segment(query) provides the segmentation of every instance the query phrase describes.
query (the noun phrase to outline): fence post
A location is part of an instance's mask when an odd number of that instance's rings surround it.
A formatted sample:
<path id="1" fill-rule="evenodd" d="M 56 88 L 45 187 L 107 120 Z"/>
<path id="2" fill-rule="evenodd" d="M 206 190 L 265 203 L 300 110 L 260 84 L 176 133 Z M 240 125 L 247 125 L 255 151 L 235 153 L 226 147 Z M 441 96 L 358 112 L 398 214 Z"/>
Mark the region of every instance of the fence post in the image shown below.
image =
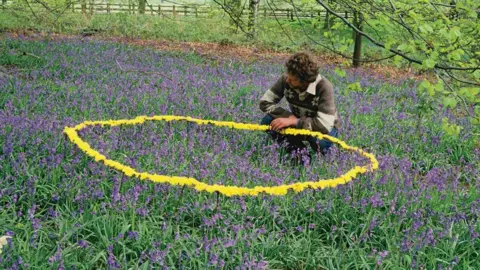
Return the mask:
<path id="1" fill-rule="evenodd" d="M 90 8 L 90 15 L 93 15 L 93 10 L 94 6 L 93 8 L 94 1 L 92 0 L 90 0 L 90 4 L 89 2 Z"/>
<path id="2" fill-rule="evenodd" d="M 146 6 L 146 0 L 142 0 L 138 1 L 139 4 L 138 9 L 138 13 L 141 14 L 145 14 Z"/>
<path id="3" fill-rule="evenodd" d="M 293 10 L 290 10 L 290 17 L 291 21 L 294 21 L 293 14 Z"/>
<path id="4" fill-rule="evenodd" d="M 174 4 L 173 7 L 173 11 L 172 9 L 173 16 L 176 16 L 176 8 Z"/>
<path id="5" fill-rule="evenodd" d="M 151 15 L 155 15 L 154 14 L 153 6 L 151 5 L 149 5 L 149 7 L 151 11 Z"/>
<path id="6" fill-rule="evenodd" d="M 184 6 L 184 16 L 187 16 L 187 6 Z"/>
<path id="7" fill-rule="evenodd" d="M 158 15 L 161 15 L 161 7 L 159 4 L 158 9 Z"/>
<path id="8" fill-rule="evenodd" d="M 199 8 L 195 7 L 195 17 L 198 17 L 198 9 Z"/>
<path id="9" fill-rule="evenodd" d="M 107 2 L 107 13 L 110 13 L 110 4 L 111 3 Z"/>

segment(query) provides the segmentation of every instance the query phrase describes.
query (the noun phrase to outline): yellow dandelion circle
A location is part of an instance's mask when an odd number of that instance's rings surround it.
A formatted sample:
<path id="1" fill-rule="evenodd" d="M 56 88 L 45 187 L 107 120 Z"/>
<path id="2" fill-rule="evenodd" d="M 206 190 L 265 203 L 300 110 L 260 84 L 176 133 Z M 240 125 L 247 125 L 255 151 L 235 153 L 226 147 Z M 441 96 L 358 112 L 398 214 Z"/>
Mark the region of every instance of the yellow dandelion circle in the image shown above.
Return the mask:
<path id="1" fill-rule="evenodd" d="M 169 115 L 149 116 L 140 116 L 133 119 L 98 121 L 86 121 L 73 127 L 65 127 L 64 132 L 72 142 L 78 146 L 81 150 L 98 162 L 101 161 L 107 166 L 122 172 L 129 177 L 137 177 L 143 180 L 149 180 L 158 183 L 167 183 L 172 185 L 189 186 L 193 187 L 198 191 L 206 191 L 210 193 L 217 192 L 227 196 L 255 196 L 263 192 L 267 194 L 279 196 L 287 194 L 289 189 L 298 192 L 302 191 L 308 188 L 315 189 L 322 189 L 328 187 L 333 187 L 350 182 L 358 175 L 378 169 L 378 162 L 373 154 L 368 153 L 356 147 L 349 146 L 344 142 L 336 138 L 317 132 L 307 130 L 287 128 L 281 133 L 289 135 L 310 135 L 321 139 L 325 138 L 339 145 L 344 149 L 356 152 L 368 158 L 371 162 L 368 166 L 356 166 L 352 169 L 343 175 L 333 179 L 327 179 L 315 181 L 302 182 L 285 185 L 281 185 L 268 187 L 262 186 L 257 186 L 250 188 L 237 186 L 211 185 L 201 182 L 193 178 L 152 174 L 143 172 L 139 172 L 130 167 L 109 159 L 94 149 L 79 137 L 78 132 L 88 126 L 100 125 L 105 126 L 133 125 L 142 124 L 146 121 L 173 121 L 184 120 L 195 123 L 199 125 L 212 124 L 216 126 L 233 128 L 242 130 L 261 131 L 266 131 L 270 128 L 266 125 L 251 124 L 223 121 L 206 120 L 189 117 Z"/>

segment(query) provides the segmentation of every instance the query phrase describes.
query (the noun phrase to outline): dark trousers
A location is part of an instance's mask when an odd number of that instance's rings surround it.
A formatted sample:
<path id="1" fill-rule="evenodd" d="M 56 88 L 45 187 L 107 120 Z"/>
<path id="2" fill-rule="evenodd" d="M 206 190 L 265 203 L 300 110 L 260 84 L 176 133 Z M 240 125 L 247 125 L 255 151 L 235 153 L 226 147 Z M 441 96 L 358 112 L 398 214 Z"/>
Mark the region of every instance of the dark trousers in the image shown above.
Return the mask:
<path id="1" fill-rule="evenodd" d="M 283 135 L 277 132 L 272 130 L 268 130 L 267 133 L 276 141 L 280 144 L 285 146 L 288 153 L 295 151 L 299 152 L 306 148 L 303 142 L 306 141 L 308 142 L 313 150 L 318 153 L 319 152 L 324 155 L 328 152 L 328 150 L 333 144 L 332 142 L 326 139 L 319 139 L 315 137 L 303 135 Z M 261 121 L 260 125 L 269 125 L 274 119 L 272 116 L 267 114 Z M 328 135 L 334 137 L 338 138 L 338 130 L 334 127 Z"/>

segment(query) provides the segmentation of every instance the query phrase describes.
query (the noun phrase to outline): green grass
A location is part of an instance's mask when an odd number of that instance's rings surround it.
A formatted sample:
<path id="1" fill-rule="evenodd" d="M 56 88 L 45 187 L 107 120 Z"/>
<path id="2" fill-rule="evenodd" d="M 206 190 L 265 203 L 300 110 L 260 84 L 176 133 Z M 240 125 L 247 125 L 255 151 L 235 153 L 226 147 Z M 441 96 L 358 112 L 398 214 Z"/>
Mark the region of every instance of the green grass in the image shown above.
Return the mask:
<path id="1" fill-rule="evenodd" d="M 32 19 L 29 13 L 19 13 L 17 17 L 7 13 L 0 13 L 0 28 L 4 31 L 12 31 L 29 29 L 31 30 L 75 35 L 87 32 L 91 32 L 98 36 L 115 37 L 127 37 L 131 38 L 197 42 L 210 42 L 250 46 L 277 51 L 290 52 L 305 49 L 324 53 L 330 52 L 318 44 L 331 44 L 323 35 L 322 20 L 315 23 L 308 19 L 304 19 L 300 21 L 280 20 L 281 28 L 275 19 L 264 19 L 260 15 L 256 39 L 252 40 L 236 27 L 230 24 L 227 15 L 222 15 L 217 12 L 207 17 L 184 17 L 137 15 L 123 14 L 125 13 L 85 15 L 70 12 L 57 19 L 51 18 L 39 21 Z M 368 56 L 376 56 L 379 50 L 366 41 L 364 47 L 364 53 Z M 351 31 L 337 33 L 347 38 L 351 38 Z M 94 28 L 97 32 L 93 32 Z"/>

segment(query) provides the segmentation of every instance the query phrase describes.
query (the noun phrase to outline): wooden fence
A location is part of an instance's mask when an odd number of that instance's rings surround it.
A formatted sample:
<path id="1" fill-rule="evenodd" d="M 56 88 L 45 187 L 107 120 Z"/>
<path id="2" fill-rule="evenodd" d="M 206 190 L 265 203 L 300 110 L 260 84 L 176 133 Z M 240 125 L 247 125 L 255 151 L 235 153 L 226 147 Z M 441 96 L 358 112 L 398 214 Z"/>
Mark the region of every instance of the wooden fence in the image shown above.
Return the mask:
<path id="1" fill-rule="evenodd" d="M 71 11 L 75 13 L 94 14 L 124 13 L 129 14 L 138 14 L 142 13 L 146 15 L 160 16 L 164 15 L 173 17 L 180 16 L 186 16 L 205 17 L 217 12 L 224 12 L 220 7 L 200 5 L 145 5 L 145 10 L 140 9 L 137 1 L 128 4 L 116 3 L 97 2 L 90 0 L 81 1 L 75 0 L 70 6 Z M 298 18 L 312 18 L 325 17 L 327 13 L 325 10 L 311 10 L 307 11 L 303 10 L 285 9 L 271 9 L 265 6 L 261 6 L 258 10 L 257 16 L 267 18 L 287 19 L 294 20 Z M 250 10 L 246 9 L 242 12 L 242 17 L 248 16 Z M 347 12 L 338 12 L 347 18 L 352 15 Z M 10 1 L 1 0 L 3 4 L 10 4 L 14 1 L 8 0 Z"/>
<path id="2" fill-rule="evenodd" d="M 146 5 L 145 8 L 144 14 L 149 15 L 189 16 L 194 16 L 196 17 L 207 16 L 213 12 L 221 10 L 222 9 L 210 6 L 188 5 Z M 88 2 L 84 5 L 77 3 L 72 5 L 72 12 L 80 12 L 93 14 L 104 13 L 119 13 L 136 14 L 140 13 L 140 8 L 134 3 L 130 4 L 110 3 L 102 3 Z M 325 17 L 326 13 L 324 10 L 310 11 L 305 11 L 297 10 L 296 12 L 292 9 L 279 9 L 273 10 L 262 6 L 258 11 L 258 16 L 262 16 L 266 18 L 281 18 L 283 19 L 288 18 L 292 20 L 297 18 L 304 18 Z M 245 9 L 241 15 L 248 16 L 249 10 Z M 349 14 L 344 13 L 346 17 Z"/>

